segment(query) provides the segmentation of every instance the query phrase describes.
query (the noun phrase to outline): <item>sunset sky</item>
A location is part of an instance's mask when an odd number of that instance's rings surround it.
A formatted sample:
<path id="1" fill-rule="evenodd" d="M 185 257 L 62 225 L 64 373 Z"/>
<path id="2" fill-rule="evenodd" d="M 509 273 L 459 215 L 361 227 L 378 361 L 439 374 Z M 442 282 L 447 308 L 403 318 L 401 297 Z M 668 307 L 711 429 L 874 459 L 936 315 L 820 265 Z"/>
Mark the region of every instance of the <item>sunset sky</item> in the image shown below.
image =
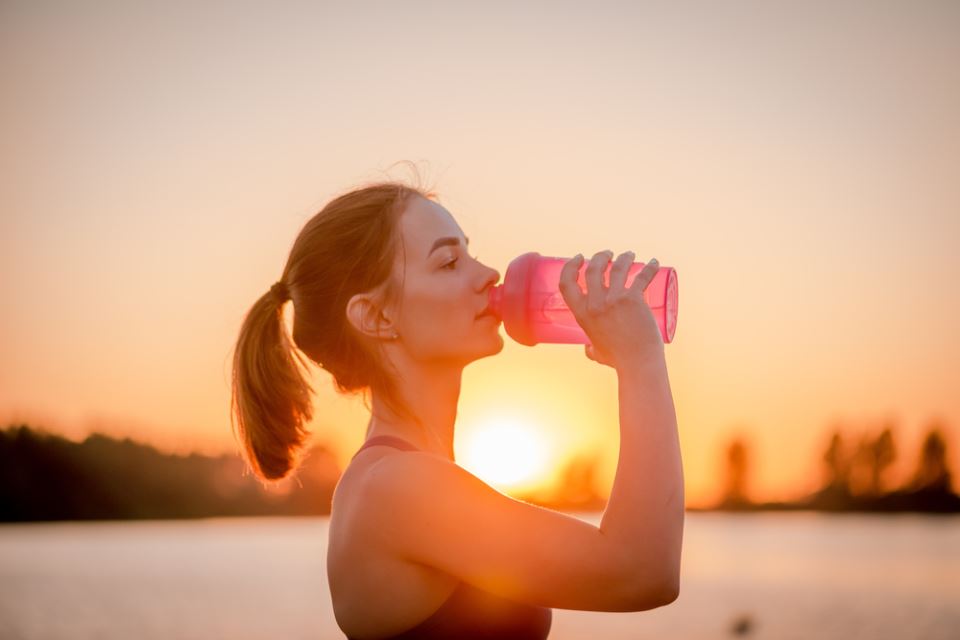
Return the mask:
<path id="1" fill-rule="evenodd" d="M 171 451 L 234 452 L 229 415 L 231 354 L 243 318 L 255 300 L 279 278 L 297 232 L 330 198 L 365 181 L 408 176 L 393 163 L 415 161 L 469 238 L 472 253 L 504 274 L 510 259 L 529 250 L 555 256 L 630 250 L 678 270 L 678 331 L 666 354 L 679 425 L 689 506 L 711 502 L 721 488 L 724 445 L 739 434 L 752 442 L 751 497 L 787 499 L 818 488 L 821 455 L 833 427 L 843 424 L 856 439 L 892 422 L 899 457 L 890 479 L 896 483 L 912 471 L 926 426 L 935 419 L 946 425 L 951 467 L 960 474 L 960 6 L 955 2 L 730 3 L 345 3 L 163 2 L 3 2 L 0 6 L 0 297 L 0 427 L 18 420 L 78 439 L 93 431 L 135 438 Z M 595 451 L 604 459 L 605 484 L 613 480 L 618 442 L 616 374 L 584 357 L 582 345 L 519 345 L 506 338 L 505 350 L 466 368 L 457 429 L 458 457 L 471 437 L 506 424 L 532 435 L 554 471 L 570 456 Z M 347 461 L 362 440 L 368 415 L 360 399 L 337 397 L 327 373 L 317 370 L 314 433 Z"/>

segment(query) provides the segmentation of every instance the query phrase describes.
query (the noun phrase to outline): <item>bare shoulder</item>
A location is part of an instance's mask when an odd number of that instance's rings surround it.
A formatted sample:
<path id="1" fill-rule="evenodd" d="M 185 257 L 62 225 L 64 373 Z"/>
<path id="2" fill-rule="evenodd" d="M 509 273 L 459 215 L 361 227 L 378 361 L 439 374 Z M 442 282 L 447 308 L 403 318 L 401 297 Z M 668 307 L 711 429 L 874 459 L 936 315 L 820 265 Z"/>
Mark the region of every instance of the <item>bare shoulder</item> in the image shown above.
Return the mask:
<path id="1" fill-rule="evenodd" d="M 383 536 L 383 528 L 389 524 L 389 518 L 382 505 L 384 500 L 388 502 L 399 494 L 427 502 L 437 498 L 437 493 L 459 473 L 469 473 L 454 463 L 429 452 L 388 450 L 381 452 L 365 452 L 367 459 L 361 458 L 344 473 L 334 492 L 334 510 L 342 521 L 347 522 L 353 534 L 367 536 L 367 543 L 376 544 Z"/>
<path id="2" fill-rule="evenodd" d="M 455 582 L 453 578 L 431 568 L 402 559 L 391 549 L 386 547 L 377 532 L 384 520 L 376 505 L 369 502 L 363 494 L 363 485 L 372 468 L 382 459 L 400 456 L 400 451 L 367 452 L 346 468 L 335 488 L 328 535 L 327 558 L 327 572 L 335 616 L 342 629 L 354 635 L 385 635 L 410 626 L 425 618 L 450 594 Z"/>
<path id="3" fill-rule="evenodd" d="M 452 484 L 462 485 L 467 476 L 477 492 L 483 482 L 455 463 L 432 453 L 417 451 L 399 451 L 384 448 L 378 451 L 366 451 L 346 468 L 334 490 L 332 501 L 329 548 L 331 554 L 347 555 L 348 549 L 362 549 L 365 554 L 387 555 L 402 561 L 404 556 L 398 553 L 388 534 L 398 509 L 405 509 L 408 516 L 417 517 L 412 508 L 422 509 L 421 514 L 427 511 L 431 502 L 443 501 L 441 494 L 448 494 Z M 401 495 L 415 503 L 404 507 L 397 501 Z"/>
<path id="4" fill-rule="evenodd" d="M 393 452 L 372 461 L 357 480 L 355 489 L 358 500 L 371 508 L 366 510 L 366 517 L 373 518 L 378 529 L 383 533 L 383 527 L 391 523 L 391 518 L 385 517 L 386 506 L 391 504 L 395 507 L 406 509 L 409 516 L 421 516 L 432 515 L 431 522 L 446 515 L 453 516 L 458 512 L 470 509 L 479 509 L 485 500 L 507 501 L 526 505 L 495 489 L 480 478 L 454 462 L 432 453 L 420 451 Z M 449 510 L 456 505 L 457 510 Z M 388 512 L 396 513 L 394 508 Z"/>
<path id="5" fill-rule="evenodd" d="M 357 488 L 362 491 L 376 490 L 382 483 L 395 487 L 397 482 L 404 486 L 415 485 L 416 483 L 434 480 L 455 475 L 465 474 L 475 477 L 462 467 L 453 462 L 433 453 L 422 451 L 391 451 L 369 463 Z"/>

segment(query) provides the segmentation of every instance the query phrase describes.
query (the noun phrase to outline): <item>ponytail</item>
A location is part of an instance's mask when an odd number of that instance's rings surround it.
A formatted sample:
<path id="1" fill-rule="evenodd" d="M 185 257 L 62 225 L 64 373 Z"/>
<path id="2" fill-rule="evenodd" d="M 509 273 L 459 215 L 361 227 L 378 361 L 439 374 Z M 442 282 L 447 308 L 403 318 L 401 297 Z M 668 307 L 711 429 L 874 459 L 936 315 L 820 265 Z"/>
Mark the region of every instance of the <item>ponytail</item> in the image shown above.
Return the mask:
<path id="1" fill-rule="evenodd" d="M 283 301 L 278 298 L 275 287 L 259 299 L 247 315 L 241 328 L 233 363 L 231 418 L 236 417 L 235 432 L 239 425 L 239 434 L 244 443 L 247 462 L 258 476 L 270 480 L 283 479 L 298 463 L 298 454 L 309 434 L 304 425 L 312 419 L 311 396 L 313 391 L 300 367 L 307 365 L 293 346 L 283 321 Z"/>

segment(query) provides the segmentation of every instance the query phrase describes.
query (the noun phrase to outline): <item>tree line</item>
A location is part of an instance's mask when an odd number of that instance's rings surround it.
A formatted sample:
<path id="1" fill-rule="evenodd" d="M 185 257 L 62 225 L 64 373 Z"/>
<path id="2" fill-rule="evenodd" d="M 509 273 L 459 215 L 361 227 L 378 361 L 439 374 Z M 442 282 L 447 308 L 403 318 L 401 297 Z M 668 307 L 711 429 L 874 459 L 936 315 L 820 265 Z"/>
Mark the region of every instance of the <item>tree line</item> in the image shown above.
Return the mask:
<path id="1" fill-rule="evenodd" d="M 953 476 L 949 463 L 946 425 L 939 421 L 932 421 L 927 427 L 911 472 L 901 486 L 893 486 L 889 480 L 889 472 L 899 453 L 893 434 L 894 425 L 887 423 L 876 433 L 851 434 L 840 427 L 833 428 L 820 459 L 821 483 L 816 491 L 793 502 L 756 503 L 751 501 L 748 494 L 751 457 L 751 446 L 745 437 L 734 438 L 726 447 L 724 489 L 722 497 L 713 508 L 723 510 L 780 509 L 810 509 L 826 511 L 910 511 L 960 513 L 960 498 L 952 489 Z"/>
<path id="2" fill-rule="evenodd" d="M 296 476 L 285 480 L 270 490 L 249 472 L 244 461 L 237 455 L 226 454 L 215 457 L 193 454 L 183 456 L 163 453 L 151 446 L 124 439 L 120 440 L 94 433 L 79 443 L 23 425 L 16 425 L 0 431 L 0 521 L 37 521 L 103 519 L 151 519 L 267 515 L 317 515 L 329 513 L 333 490 L 340 473 L 335 457 L 324 445 L 311 448 Z"/>
<path id="3" fill-rule="evenodd" d="M 0 521 L 22 521 L 183 518 L 270 515 L 329 515 L 333 492 L 342 471 L 333 452 L 321 443 L 309 448 L 295 474 L 280 483 L 265 484 L 255 478 L 237 453 L 218 456 L 167 454 L 145 444 L 95 433 L 78 443 L 22 424 L 0 429 Z M 838 428 L 829 436 L 820 459 L 822 482 L 814 493 L 792 502 L 753 502 L 749 496 L 752 449 L 746 437 L 733 438 L 725 448 L 722 498 L 708 509 L 736 511 L 809 509 L 825 511 L 887 511 L 960 512 L 960 497 L 953 493 L 945 426 L 934 422 L 926 432 L 909 479 L 899 487 L 890 486 L 889 472 L 899 452 L 890 424 L 875 434 L 865 434 L 850 447 L 851 436 Z M 524 495 L 511 492 L 517 498 L 559 510 L 600 511 L 606 506 L 606 496 L 597 479 L 601 456 L 594 452 L 573 457 L 561 470 L 558 484 L 550 489 Z"/>

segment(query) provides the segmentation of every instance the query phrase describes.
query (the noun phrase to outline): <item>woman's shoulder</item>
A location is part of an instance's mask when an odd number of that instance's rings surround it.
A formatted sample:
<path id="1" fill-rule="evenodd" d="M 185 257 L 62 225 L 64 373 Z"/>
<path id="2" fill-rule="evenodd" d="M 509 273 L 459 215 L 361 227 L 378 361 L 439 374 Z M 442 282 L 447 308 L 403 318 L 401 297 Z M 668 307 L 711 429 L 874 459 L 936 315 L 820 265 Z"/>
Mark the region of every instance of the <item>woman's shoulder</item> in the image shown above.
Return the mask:
<path id="1" fill-rule="evenodd" d="M 350 523 L 352 527 L 362 526 L 367 516 L 371 515 L 369 509 L 365 509 L 364 495 L 376 489 L 377 485 L 384 483 L 405 485 L 414 484 L 422 481 L 423 472 L 443 459 L 433 454 L 416 450 L 405 451 L 387 447 L 371 447 L 362 451 L 354 457 L 341 474 L 333 493 L 331 512 L 331 520 Z"/>
<path id="2" fill-rule="evenodd" d="M 382 542 L 385 509 L 399 508 L 398 502 L 406 504 L 412 500 L 424 507 L 435 500 L 452 485 L 461 485 L 457 477 L 466 472 L 453 461 L 433 453 L 420 451 L 401 451 L 385 447 L 374 447 L 362 452 L 345 469 L 333 492 L 331 508 L 330 532 L 331 544 L 336 544 L 335 538 L 345 545 L 348 540 L 377 545 Z"/>
<path id="3" fill-rule="evenodd" d="M 399 451 L 383 447 L 387 450 L 375 458 L 370 453 L 370 458 L 353 479 L 353 490 L 359 498 L 370 498 L 372 494 L 381 494 L 384 489 L 394 492 L 403 493 L 410 490 L 426 496 L 444 488 L 446 482 L 455 476 L 467 472 L 454 461 L 433 452 L 417 450 Z"/>
<path id="4" fill-rule="evenodd" d="M 366 634 L 386 628 L 405 628 L 426 617 L 450 594 L 456 581 L 439 571 L 404 559 L 384 542 L 383 512 L 370 501 L 364 499 L 365 485 L 373 470 L 387 460 L 413 454 L 377 447 L 383 450 L 366 458 L 366 451 L 346 468 L 334 492 L 327 552 L 328 577 L 337 620 L 343 630 L 352 629 L 355 634 Z M 394 482 L 415 482 L 415 479 L 396 478 Z M 377 612 L 377 616 L 371 617 L 371 611 Z"/>

